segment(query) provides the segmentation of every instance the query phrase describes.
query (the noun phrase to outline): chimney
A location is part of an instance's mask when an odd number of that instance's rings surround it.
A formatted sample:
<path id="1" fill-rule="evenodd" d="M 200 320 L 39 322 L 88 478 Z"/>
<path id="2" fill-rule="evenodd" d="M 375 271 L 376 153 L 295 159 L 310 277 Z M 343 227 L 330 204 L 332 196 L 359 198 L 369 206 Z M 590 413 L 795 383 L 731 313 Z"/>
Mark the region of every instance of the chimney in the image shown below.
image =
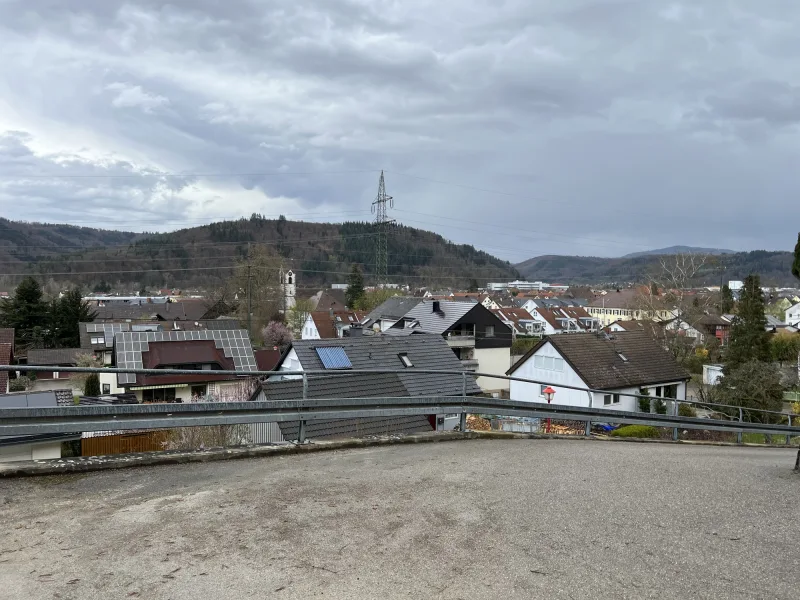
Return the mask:
<path id="1" fill-rule="evenodd" d="M 331 320 L 334 318 L 334 309 L 332 306 L 329 310 L 329 316 Z"/>
<path id="2" fill-rule="evenodd" d="M 361 337 L 363 333 L 363 328 L 361 324 L 351 324 L 349 330 L 349 337 Z"/>
<path id="3" fill-rule="evenodd" d="M 432 312 L 435 313 L 439 313 L 440 311 L 440 303 L 437 299 L 432 302 Z"/>

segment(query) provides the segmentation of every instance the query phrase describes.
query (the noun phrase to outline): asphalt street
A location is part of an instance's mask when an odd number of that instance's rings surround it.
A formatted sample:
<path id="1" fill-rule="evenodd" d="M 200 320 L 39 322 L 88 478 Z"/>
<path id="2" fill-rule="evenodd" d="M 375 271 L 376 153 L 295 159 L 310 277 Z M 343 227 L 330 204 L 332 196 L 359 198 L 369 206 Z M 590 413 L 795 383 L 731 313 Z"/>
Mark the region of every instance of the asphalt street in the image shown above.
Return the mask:
<path id="1" fill-rule="evenodd" d="M 793 450 L 554 440 L 475 441 L 393 446 L 269 458 L 130 469 L 83 474 L 0 480 L 0 597 L 18 600 L 138 598 L 172 599 L 311 598 L 778 598 L 800 598 L 800 477 L 792 472 Z"/>

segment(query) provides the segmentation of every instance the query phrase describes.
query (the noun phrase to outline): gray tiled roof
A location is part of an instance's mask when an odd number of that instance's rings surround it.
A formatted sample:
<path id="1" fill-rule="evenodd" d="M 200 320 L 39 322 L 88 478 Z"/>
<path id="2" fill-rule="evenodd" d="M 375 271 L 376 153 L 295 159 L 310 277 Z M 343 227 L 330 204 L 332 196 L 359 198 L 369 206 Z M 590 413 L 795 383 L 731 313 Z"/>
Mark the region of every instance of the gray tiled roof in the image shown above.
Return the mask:
<path id="1" fill-rule="evenodd" d="M 395 319 L 399 319 L 403 317 L 411 310 L 422 302 L 422 298 L 407 297 L 401 296 L 394 296 L 385 301 L 368 314 L 364 322 L 371 322 L 382 318 Z"/>
<path id="2" fill-rule="evenodd" d="M 329 346 L 338 346 L 343 347 L 354 369 L 390 370 L 402 369 L 397 375 L 409 396 L 442 395 L 460 395 L 462 391 L 463 377 L 458 374 L 449 375 L 420 373 L 414 371 L 420 369 L 464 372 L 464 368 L 452 350 L 440 335 L 430 334 L 419 334 L 402 337 L 386 336 L 367 336 L 329 340 L 296 340 L 291 344 L 304 370 L 323 370 L 324 367 L 314 348 Z M 477 394 L 481 392 L 473 376 L 467 375 L 467 394 Z M 405 369 L 399 357 L 399 353 L 406 353 L 414 366 Z"/>
<path id="3" fill-rule="evenodd" d="M 149 351 L 149 342 L 160 342 L 202 340 L 213 340 L 216 347 L 222 349 L 225 356 L 233 360 L 236 370 L 252 371 L 256 370 L 256 362 L 247 330 L 207 330 L 156 332 L 120 332 L 115 335 L 115 365 L 122 368 L 143 368 L 142 352 Z M 136 383 L 136 374 L 119 373 L 117 377 L 118 385 L 132 384 Z"/>
<path id="4" fill-rule="evenodd" d="M 354 398 L 380 396 L 393 397 L 402 397 L 407 395 L 406 389 L 396 374 L 358 374 L 354 373 L 327 377 L 309 377 L 307 398 Z M 305 434 L 311 439 L 410 433 L 429 431 L 433 429 L 425 415 L 409 416 L 382 417 L 317 421 L 308 421 Z M 260 390 L 254 395 L 253 400 L 265 401 L 296 400 L 302 397 L 302 380 L 271 381 L 262 383 Z M 298 438 L 299 421 L 279 422 L 284 439 L 290 440 Z"/>
<path id="5" fill-rule="evenodd" d="M 546 338 L 534 347 L 507 372 L 511 374 L 521 365 L 528 360 L 545 344 L 549 343 L 556 348 L 589 387 L 596 389 L 614 389 L 690 379 L 690 375 L 676 363 L 672 356 L 647 334 L 643 332 L 619 332 L 609 336 L 589 334 L 579 335 L 557 335 Z"/>
<path id="6" fill-rule="evenodd" d="M 87 350 L 80 348 L 70 348 L 68 349 L 29 349 L 27 356 L 27 364 L 36 366 L 59 365 L 68 366 L 77 364 L 77 355 L 87 353 Z"/>
<path id="7" fill-rule="evenodd" d="M 79 323 L 79 331 L 81 348 L 88 350 L 107 350 L 113 347 L 115 333 L 122 331 L 130 331 L 131 327 L 129 323 L 85 323 Z M 91 340 L 102 336 L 104 342 L 97 344 L 93 344 Z"/>
<path id="8" fill-rule="evenodd" d="M 474 303 L 438 300 L 439 310 L 434 313 L 433 306 L 435 301 L 425 301 L 418 304 L 404 316 L 419 321 L 420 328 L 427 332 L 432 333 L 441 334 L 446 331 L 473 309 L 478 310 L 489 310 L 481 305 Z"/>

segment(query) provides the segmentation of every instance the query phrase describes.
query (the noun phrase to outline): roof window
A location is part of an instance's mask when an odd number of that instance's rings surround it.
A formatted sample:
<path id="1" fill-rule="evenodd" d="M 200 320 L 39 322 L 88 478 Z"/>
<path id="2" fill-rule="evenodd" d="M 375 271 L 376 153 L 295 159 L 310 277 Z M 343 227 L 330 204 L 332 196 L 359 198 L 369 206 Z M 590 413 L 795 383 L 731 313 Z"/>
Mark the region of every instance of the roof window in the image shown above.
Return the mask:
<path id="1" fill-rule="evenodd" d="M 626 356 L 620 352 L 617 352 L 618 355 L 620 359 L 624 362 L 628 362 L 628 360 Z"/>
<path id="2" fill-rule="evenodd" d="M 413 367 L 413 363 L 412 362 L 408 356 L 407 353 L 399 353 L 398 355 L 401 361 L 406 368 Z"/>

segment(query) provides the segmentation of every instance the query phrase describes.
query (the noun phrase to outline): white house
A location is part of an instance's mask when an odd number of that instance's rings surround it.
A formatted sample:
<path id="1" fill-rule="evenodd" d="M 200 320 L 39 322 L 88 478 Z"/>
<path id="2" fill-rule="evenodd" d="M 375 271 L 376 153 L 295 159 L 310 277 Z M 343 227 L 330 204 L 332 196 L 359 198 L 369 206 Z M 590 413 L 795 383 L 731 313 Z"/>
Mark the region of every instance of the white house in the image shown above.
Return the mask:
<path id="1" fill-rule="evenodd" d="M 785 312 L 785 317 L 784 321 L 787 325 L 795 327 L 800 327 L 800 302 L 788 308 Z"/>
<path id="2" fill-rule="evenodd" d="M 638 398 L 622 394 L 639 394 L 646 388 L 651 396 L 667 397 L 682 400 L 686 398 L 686 384 L 690 377 L 663 348 L 644 332 L 626 332 L 609 335 L 559 335 L 545 338 L 510 369 L 507 374 L 520 378 L 533 380 L 541 383 L 510 381 L 510 396 L 512 400 L 546 402 L 543 391 L 548 385 L 555 389 L 553 404 L 587 407 L 591 401 L 591 407 L 617 409 L 625 411 L 639 411 Z M 585 389 L 572 390 L 559 386 L 571 386 Z M 585 387 L 596 391 L 589 392 Z"/>
<path id="3" fill-rule="evenodd" d="M 318 339 L 341 338 L 348 335 L 351 326 L 356 325 L 360 327 L 360 321 L 366 317 L 366 313 L 361 311 L 345 310 L 336 311 L 332 309 L 329 311 L 313 311 L 309 313 L 302 328 L 301 335 L 301 339 Z"/>

